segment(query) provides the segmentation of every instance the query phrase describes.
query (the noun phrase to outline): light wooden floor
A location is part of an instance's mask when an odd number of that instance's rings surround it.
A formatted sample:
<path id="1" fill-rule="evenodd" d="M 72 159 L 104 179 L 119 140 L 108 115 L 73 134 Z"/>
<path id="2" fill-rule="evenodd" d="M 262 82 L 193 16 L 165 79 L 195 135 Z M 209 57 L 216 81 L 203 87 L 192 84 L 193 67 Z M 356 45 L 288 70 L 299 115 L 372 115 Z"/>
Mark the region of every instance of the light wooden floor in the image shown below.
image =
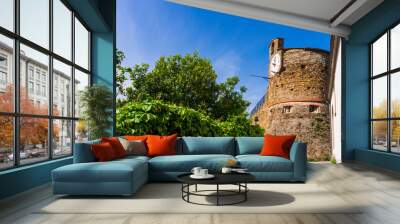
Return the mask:
<path id="1" fill-rule="evenodd" d="M 178 224 L 182 223 L 197 224 L 218 224 L 223 223 L 236 224 L 243 223 L 248 224 L 273 223 L 302 223 L 306 224 L 321 223 L 359 223 L 400 224 L 400 174 L 393 173 L 356 163 L 348 163 L 341 165 L 334 165 L 327 163 L 311 163 L 308 181 L 319 184 L 338 195 L 350 203 L 354 201 L 361 201 L 366 204 L 361 213 L 353 214 L 235 214 L 122 214 L 36 214 L 32 212 L 37 208 L 53 200 L 49 186 L 44 186 L 0 202 L 0 223 L 11 223 L 45 224 L 56 223 L 113 224 Z"/>

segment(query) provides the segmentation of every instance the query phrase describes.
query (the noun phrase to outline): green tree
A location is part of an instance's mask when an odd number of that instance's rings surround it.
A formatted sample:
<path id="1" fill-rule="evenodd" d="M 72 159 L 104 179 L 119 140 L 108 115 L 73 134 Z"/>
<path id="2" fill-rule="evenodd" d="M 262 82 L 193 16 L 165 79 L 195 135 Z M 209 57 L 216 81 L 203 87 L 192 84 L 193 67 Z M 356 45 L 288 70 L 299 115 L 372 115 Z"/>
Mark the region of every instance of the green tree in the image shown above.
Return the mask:
<path id="1" fill-rule="evenodd" d="M 180 136 L 259 136 L 263 135 L 264 130 L 257 125 L 252 125 L 250 121 L 245 116 L 241 115 L 231 117 L 226 121 L 220 121 L 191 108 L 176 105 L 171 103 L 167 103 L 159 100 L 147 100 L 142 102 L 128 102 L 117 109 L 117 131 L 119 135 L 132 135 L 153 134 L 168 135 L 166 134 L 176 133 Z"/>
<path id="2" fill-rule="evenodd" d="M 156 61 L 155 66 L 150 72 L 149 64 L 142 64 L 131 67 L 125 67 L 121 65 L 125 55 L 121 52 L 117 52 L 118 62 L 117 86 L 119 94 L 123 96 L 123 100 L 119 99 L 119 106 L 127 102 L 149 100 L 154 99 L 175 104 L 180 106 L 189 107 L 211 116 L 216 119 L 225 120 L 232 116 L 244 115 L 249 104 L 249 101 L 244 100 L 243 95 L 246 91 L 245 87 L 236 88 L 239 82 L 239 78 L 235 76 L 228 78 L 225 82 L 217 83 L 217 75 L 208 59 L 200 57 L 198 53 L 188 54 L 184 56 L 178 55 L 162 57 Z M 124 87 L 127 80 L 129 85 Z"/>
<path id="3" fill-rule="evenodd" d="M 112 101 L 113 97 L 112 93 L 106 85 L 96 84 L 85 88 L 85 90 L 80 93 L 80 105 L 83 109 L 82 119 L 84 120 L 85 125 L 87 124 L 89 135 L 89 139 L 95 139 L 109 135 L 108 131 L 112 124 L 111 116 L 112 118 Z M 78 125 L 82 126 L 82 123 Z"/>

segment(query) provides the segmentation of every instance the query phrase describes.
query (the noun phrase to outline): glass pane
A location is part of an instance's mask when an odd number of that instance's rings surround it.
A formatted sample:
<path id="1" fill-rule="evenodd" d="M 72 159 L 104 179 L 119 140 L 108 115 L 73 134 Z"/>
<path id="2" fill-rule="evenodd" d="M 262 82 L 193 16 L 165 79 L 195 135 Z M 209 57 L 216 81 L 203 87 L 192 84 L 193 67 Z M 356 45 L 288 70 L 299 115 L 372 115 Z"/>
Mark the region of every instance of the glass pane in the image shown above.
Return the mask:
<path id="1" fill-rule="evenodd" d="M 71 73 L 72 71 L 71 67 L 59 61 L 54 59 L 53 62 L 53 72 L 54 70 L 53 77 L 53 114 L 57 116 L 68 117 L 72 117 L 72 77 Z"/>
<path id="2" fill-rule="evenodd" d="M 400 120 L 394 120 L 392 121 L 391 122 L 391 142 L 392 140 L 391 147 L 391 151 L 393 152 L 400 153 Z"/>
<path id="3" fill-rule="evenodd" d="M 20 107 L 21 113 L 30 114 L 34 114 L 47 115 L 48 113 L 49 100 L 48 87 L 48 66 L 49 58 L 48 56 L 37 51 L 22 44 L 21 43 L 20 76 L 20 80 L 21 84 L 20 91 Z"/>
<path id="4" fill-rule="evenodd" d="M 372 124 L 372 129 L 373 135 L 372 133 L 373 145 L 373 149 L 385 151 L 387 151 L 387 121 L 373 121 Z"/>
<path id="5" fill-rule="evenodd" d="M 20 0 L 20 34 L 27 39 L 43 47 L 48 48 L 49 44 L 49 0 Z"/>
<path id="6" fill-rule="evenodd" d="M 80 96 L 85 88 L 85 87 L 89 86 L 89 75 L 80 71 L 80 70 L 75 69 L 75 117 L 80 117 L 81 113 L 80 100 Z"/>
<path id="7" fill-rule="evenodd" d="M 391 30 L 391 69 L 394 69 L 400 67 L 400 24 Z"/>
<path id="8" fill-rule="evenodd" d="M 14 31 L 13 25 L 14 9 L 14 5 L 13 7 L 14 1 L 15 0 L 1 0 L 0 3 L 0 26 L 7 29 L 11 31 Z"/>
<path id="9" fill-rule="evenodd" d="M 79 120 L 75 122 L 75 143 L 87 141 L 88 139 L 88 129 L 85 121 L 83 120 Z"/>
<path id="10" fill-rule="evenodd" d="M 72 12 L 59 0 L 53 0 L 53 18 L 54 16 L 53 23 L 53 51 L 58 54 L 70 60 L 71 60 L 71 56 L 72 46 L 71 42 L 72 36 L 72 24 L 71 20 L 72 16 Z"/>
<path id="11" fill-rule="evenodd" d="M 387 71 L 387 34 L 385 34 L 375 42 L 374 42 L 372 47 L 373 49 L 373 54 L 372 58 L 373 62 L 372 64 L 373 70 L 373 76 L 380 74 Z"/>
<path id="12" fill-rule="evenodd" d="M 59 157 L 69 155 L 73 154 L 72 153 L 72 121 L 70 120 L 53 120 L 53 136 L 52 134 L 53 142 L 53 156 L 55 157 Z"/>
<path id="13" fill-rule="evenodd" d="M 37 162 L 43 160 L 49 159 L 48 146 L 48 119 L 39 118 L 21 117 L 20 120 L 20 163 L 25 164 Z"/>
<path id="14" fill-rule="evenodd" d="M 0 116 L 0 166 L 0 170 L 5 168 L 12 167 L 14 163 L 13 144 L 13 118 L 9 116 Z"/>
<path id="15" fill-rule="evenodd" d="M 13 61 L 13 40 L 2 35 L 0 35 L 0 112 L 13 112 L 14 102 L 14 84 Z"/>
<path id="16" fill-rule="evenodd" d="M 396 73 L 391 75 L 391 116 L 394 117 L 400 117 L 400 76 L 400 72 Z"/>
<path id="17" fill-rule="evenodd" d="M 373 111 L 373 118 L 386 118 L 387 116 L 387 76 L 376 79 L 373 80 L 373 91 L 372 95 Z"/>
<path id="18" fill-rule="evenodd" d="M 89 33 L 86 29 L 80 22 L 76 17 L 75 20 L 75 63 L 79 65 L 84 68 L 89 70 Z"/>

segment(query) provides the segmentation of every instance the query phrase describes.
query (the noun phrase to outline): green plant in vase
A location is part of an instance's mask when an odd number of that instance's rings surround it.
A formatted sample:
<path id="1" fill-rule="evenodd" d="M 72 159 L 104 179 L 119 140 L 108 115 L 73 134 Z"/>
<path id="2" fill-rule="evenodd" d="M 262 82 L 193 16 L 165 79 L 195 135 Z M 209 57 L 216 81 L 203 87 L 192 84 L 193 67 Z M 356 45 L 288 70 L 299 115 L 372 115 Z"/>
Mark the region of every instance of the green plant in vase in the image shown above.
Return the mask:
<path id="1" fill-rule="evenodd" d="M 82 109 L 82 119 L 84 120 L 88 130 L 88 138 L 91 140 L 110 135 L 109 130 L 112 125 L 111 116 L 112 118 L 113 94 L 107 86 L 99 84 L 96 84 L 85 88 L 80 94 L 79 105 Z"/>

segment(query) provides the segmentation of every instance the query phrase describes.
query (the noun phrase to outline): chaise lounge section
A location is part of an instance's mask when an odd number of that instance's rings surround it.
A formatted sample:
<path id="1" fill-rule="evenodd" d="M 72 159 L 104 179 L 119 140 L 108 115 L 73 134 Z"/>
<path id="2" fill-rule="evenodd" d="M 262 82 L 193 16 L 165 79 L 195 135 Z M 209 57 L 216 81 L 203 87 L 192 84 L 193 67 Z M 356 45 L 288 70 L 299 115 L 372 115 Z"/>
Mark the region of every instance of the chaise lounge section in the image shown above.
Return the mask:
<path id="1" fill-rule="evenodd" d="M 274 156 L 259 156 L 260 151 L 263 146 L 264 137 L 182 137 L 177 140 L 176 149 L 177 155 L 159 156 L 151 158 L 146 156 L 129 156 L 116 160 L 104 162 L 96 162 L 90 146 L 100 141 L 94 141 L 75 144 L 74 163 L 69 165 L 58 168 L 52 171 L 53 181 L 53 194 L 80 195 L 132 195 L 142 186 L 149 181 L 155 182 L 168 181 L 176 181 L 176 177 L 181 174 L 190 172 L 192 168 L 198 166 L 206 168 L 213 172 L 217 172 L 231 160 L 236 160 L 241 167 L 246 169 L 256 177 L 256 181 L 265 182 L 274 182 L 278 181 L 291 182 L 304 182 L 306 178 L 307 161 L 306 154 L 306 144 L 297 142 L 292 145 L 290 153 L 290 159 Z"/>

